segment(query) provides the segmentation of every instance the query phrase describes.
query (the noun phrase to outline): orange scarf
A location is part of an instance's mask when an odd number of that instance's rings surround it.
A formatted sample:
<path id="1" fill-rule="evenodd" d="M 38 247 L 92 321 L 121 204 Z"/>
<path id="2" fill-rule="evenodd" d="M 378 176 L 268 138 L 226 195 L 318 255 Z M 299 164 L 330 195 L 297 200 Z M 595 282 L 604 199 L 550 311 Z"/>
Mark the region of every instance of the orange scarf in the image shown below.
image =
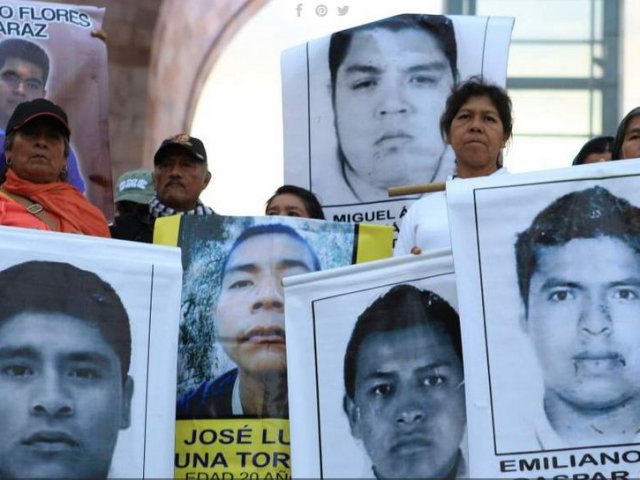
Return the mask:
<path id="1" fill-rule="evenodd" d="M 76 188 L 65 182 L 59 181 L 48 183 L 34 183 L 18 177 L 13 170 L 7 169 L 6 180 L 1 186 L 7 191 L 25 197 L 42 205 L 46 212 L 56 219 L 59 224 L 59 231 L 105 237 L 110 238 L 110 233 L 106 219 L 100 210 L 91 204 Z"/>

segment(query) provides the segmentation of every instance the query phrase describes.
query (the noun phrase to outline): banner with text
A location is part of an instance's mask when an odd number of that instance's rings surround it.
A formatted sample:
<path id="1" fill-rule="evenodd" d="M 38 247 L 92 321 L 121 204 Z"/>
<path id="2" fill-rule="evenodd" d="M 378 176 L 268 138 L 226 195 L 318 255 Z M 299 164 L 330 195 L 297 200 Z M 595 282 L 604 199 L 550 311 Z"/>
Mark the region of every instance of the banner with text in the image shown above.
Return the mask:
<path id="1" fill-rule="evenodd" d="M 375 225 L 359 225 L 289 217 L 229 217 L 214 215 L 205 217 L 183 216 L 157 220 L 154 241 L 181 245 L 184 275 L 179 345 L 175 477 L 183 478 L 290 478 L 290 453 L 285 322 L 285 300 L 281 279 L 290 276 L 391 256 L 392 228 Z"/>
<path id="2" fill-rule="evenodd" d="M 110 218 L 113 214 L 113 202 L 108 130 L 108 92 L 107 49 L 104 40 L 91 34 L 101 30 L 105 9 L 91 6 L 17 0 L 0 0 L 0 130 L 2 143 L 7 122 L 16 106 L 22 102 L 44 97 L 61 106 L 68 116 L 71 132 L 71 147 L 67 163 L 68 181 L 80 190 Z M 0 166 L 4 166 L 5 161 L 3 153 L 0 157 Z"/>
<path id="3" fill-rule="evenodd" d="M 307 187 L 318 196 L 328 218 L 337 221 L 377 223 L 399 227 L 400 220 L 416 196 L 389 198 L 387 188 L 394 186 L 445 180 L 454 168 L 453 153 L 442 137 L 438 123 L 453 84 L 478 74 L 501 86 L 505 86 L 508 55 L 513 19 L 505 17 L 449 16 L 421 14 L 404 14 L 382 19 L 333 34 L 284 51 L 281 58 L 283 90 L 285 182 Z"/>
<path id="4" fill-rule="evenodd" d="M 640 477 L 640 382 L 640 323 L 640 194 L 635 184 L 640 180 L 640 160 L 629 160 L 523 174 L 496 176 L 450 182 L 446 186 L 461 317 L 464 323 L 463 339 L 465 358 L 474 360 L 466 364 L 469 426 L 470 476 L 474 478 L 550 478 L 619 479 Z"/>

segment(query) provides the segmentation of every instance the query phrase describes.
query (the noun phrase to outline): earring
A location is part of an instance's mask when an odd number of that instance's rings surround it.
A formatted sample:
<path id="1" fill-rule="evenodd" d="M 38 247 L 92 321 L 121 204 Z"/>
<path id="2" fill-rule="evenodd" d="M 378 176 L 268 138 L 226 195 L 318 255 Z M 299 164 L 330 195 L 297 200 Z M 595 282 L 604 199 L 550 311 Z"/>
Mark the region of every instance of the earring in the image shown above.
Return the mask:
<path id="1" fill-rule="evenodd" d="M 12 164 L 11 160 L 10 159 L 6 159 L 6 166 L 11 166 Z"/>
<path id="2" fill-rule="evenodd" d="M 68 174 L 67 166 L 65 165 L 61 171 L 59 175 L 59 179 L 62 181 L 66 181 L 67 180 Z"/>

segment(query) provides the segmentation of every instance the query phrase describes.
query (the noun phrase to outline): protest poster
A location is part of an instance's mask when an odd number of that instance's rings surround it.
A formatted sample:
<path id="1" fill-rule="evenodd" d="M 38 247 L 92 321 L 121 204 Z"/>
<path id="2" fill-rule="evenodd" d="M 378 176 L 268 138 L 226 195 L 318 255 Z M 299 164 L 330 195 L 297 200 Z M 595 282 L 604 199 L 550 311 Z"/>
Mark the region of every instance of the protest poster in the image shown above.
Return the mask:
<path id="1" fill-rule="evenodd" d="M 285 50 L 281 58 L 283 94 L 285 182 L 308 188 L 318 196 L 328 219 L 336 221 L 377 223 L 394 226 L 397 232 L 402 217 L 417 196 L 388 197 L 387 189 L 392 186 L 443 181 L 453 172 L 454 162 L 453 153 L 440 134 L 439 121 L 452 86 L 474 75 L 481 75 L 489 81 L 504 87 L 506 80 L 507 62 L 513 19 L 505 17 L 447 16 L 417 13 L 398 15 L 355 27 Z"/>
<path id="2" fill-rule="evenodd" d="M 171 478 L 175 423 L 167 414 L 175 405 L 175 380 L 181 276 L 180 251 L 176 249 L 93 237 L 6 227 L 0 227 L 0 243 L 3 253 L 0 263 L 0 394 L 3 398 L 0 414 L 3 433 L 0 443 L 0 473 L 7 478 Z"/>
<path id="3" fill-rule="evenodd" d="M 326 270 L 360 261 L 364 252 L 371 259 L 391 256 L 392 231 L 390 227 L 374 225 L 358 225 L 292 217 L 267 217 L 185 216 L 158 219 L 154 234 L 154 242 L 178 245 L 182 248 L 184 274 L 178 358 L 178 380 L 177 384 L 175 478 L 197 478 L 201 476 L 224 478 L 290 478 L 290 448 L 287 389 L 284 316 L 285 300 L 281 283 L 282 278 L 312 271 Z"/>
<path id="4" fill-rule="evenodd" d="M 0 142 L 4 143 L 5 126 L 18 103 L 44 97 L 61 106 L 68 116 L 71 133 L 67 180 L 85 194 L 89 200 L 109 217 L 113 216 L 113 198 L 108 133 L 108 92 L 107 49 L 104 41 L 90 34 L 101 29 L 105 9 L 92 6 L 50 3 L 20 0 L 1 0 L 0 8 Z M 4 166 L 5 160 L 3 152 L 0 156 L 0 166 Z"/>
<path id="5" fill-rule="evenodd" d="M 640 162 L 632 160 L 537 172 L 462 180 L 447 183 L 447 198 L 463 333 L 464 355 L 476 361 L 465 364 L 468 414 L 470 478 L 637 478 L 640 474 L 640 450 L 638 432 L 640 409 L 640 387 L 637 380 L 640 369 L 640 327 L 637 321 L 640 310 L 640 195 L 636 186 L 640 173 Z"/>
<path id="6" fill-rule="evenodd" d="M 462 478 L 466 476 L 466 425 L 462 355 L 453 263 L 450 250 L 440 250 L 422 255 L 411 255 L 287 278 L 284 282 L 287 300 L 286 323 L 289 344 L 287 356 L 290 391 L 292 473 L 294 478 Z"/>

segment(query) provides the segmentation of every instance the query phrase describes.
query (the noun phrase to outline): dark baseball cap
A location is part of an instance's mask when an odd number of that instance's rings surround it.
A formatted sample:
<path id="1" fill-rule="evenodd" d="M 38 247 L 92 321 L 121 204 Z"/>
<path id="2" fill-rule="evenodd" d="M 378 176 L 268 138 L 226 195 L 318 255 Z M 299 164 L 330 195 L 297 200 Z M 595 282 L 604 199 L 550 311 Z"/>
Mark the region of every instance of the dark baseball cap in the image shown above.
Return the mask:
<path id="1" fill-rule="evenodd" d="M 158 164 L 162 157 L 164 152 L 170 147 L 177 146 L 182 148 L 194 158 L 192 159 L 207 164 L 207 154 L 204 145 L 201 140 L 183 133 L 171 137 L 164 140 L 154 156 L 154 164 Z"/>
<path id="2" fill-rule="evenodd" d="M 34 119 L 41 117 L 49 117 L 57 121 L 56 123 L 60 126 L 60 129 L 65 136 L 69 137 L 71 132 L 68 123 L 68 119 L 66 114 L 63 109 L 54 103 L 44 98 L 41 98 L 21 103 L 16 107 L 9 120 L 6 127 L 6 134 L 9 134 L 19 129 Z"/>

